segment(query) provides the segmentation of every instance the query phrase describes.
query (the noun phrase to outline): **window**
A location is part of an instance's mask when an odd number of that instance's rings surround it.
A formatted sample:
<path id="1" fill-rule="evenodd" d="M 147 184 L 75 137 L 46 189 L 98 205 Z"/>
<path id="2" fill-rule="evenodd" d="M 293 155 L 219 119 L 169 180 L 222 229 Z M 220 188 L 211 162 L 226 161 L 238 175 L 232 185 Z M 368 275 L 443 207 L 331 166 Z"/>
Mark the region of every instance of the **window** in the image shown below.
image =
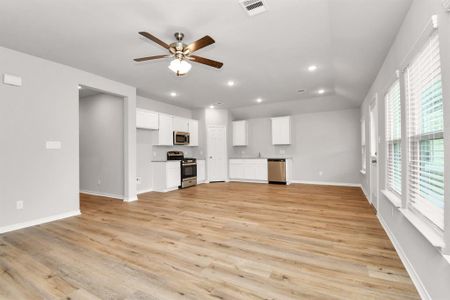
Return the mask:
<path id="1" fill-rule="evenodd" d="M 439 43 L 437 30 L 435 30 L 420 51 L 405 70 L 405 89 L 407 106 L 408 158 L 408 208 L 424 217 L 437 227 L 443 230 L 444 222 L 444 152 L 443 129 L 443 105 Z"/>
<path id="2" fill-rule="evenodd" d="M 385 97 L 386 117 L 386 168 L 386 176 L 387 174 L 386 189 L 399 195 L 401 194 L 402 182 L 402 166 L 401 143 L 401 109 L 400 86 L 399 80 L 396 80 L 392 86 L 389 89 Z"/>
<path id="3" fill-rule="evenodd" d="M 361 120 L 361 163 L 362 167 L 361 172 L 364 173 L 366 172 L 366 151 L 365 132 L 365 120 Z"/>

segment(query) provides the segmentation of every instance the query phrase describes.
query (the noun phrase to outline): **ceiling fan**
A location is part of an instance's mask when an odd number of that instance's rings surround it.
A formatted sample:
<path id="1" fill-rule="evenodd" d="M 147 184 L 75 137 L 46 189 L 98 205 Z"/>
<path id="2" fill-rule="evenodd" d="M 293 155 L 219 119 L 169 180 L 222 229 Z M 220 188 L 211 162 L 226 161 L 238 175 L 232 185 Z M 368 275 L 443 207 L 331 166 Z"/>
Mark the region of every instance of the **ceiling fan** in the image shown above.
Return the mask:
<path id="1" fill-rule="evenodd" d="M 207 65 L 219 69 L 223 66 L 223 63 L 195 55 L 191 55 L 194 52 L 216 42 L 208 35 L 188 45 L 183 42 L 184 34 L 180 32 L 176 32 L 174 35 L 177 41 L 170 44 L 167 44 L 151 34 L 147 32 L 139 32 L 139 34 L 147 38 L 168 50 L 169 50 L 170 54 L 144 57 L 133 59 L 137 62 L 140 62 L 163 58 L 174 57 L 175 59 L 171 61 L 169 68 L 179 76 L 184 75 L 190 71 L 191 66 L 187 60 Z"/>

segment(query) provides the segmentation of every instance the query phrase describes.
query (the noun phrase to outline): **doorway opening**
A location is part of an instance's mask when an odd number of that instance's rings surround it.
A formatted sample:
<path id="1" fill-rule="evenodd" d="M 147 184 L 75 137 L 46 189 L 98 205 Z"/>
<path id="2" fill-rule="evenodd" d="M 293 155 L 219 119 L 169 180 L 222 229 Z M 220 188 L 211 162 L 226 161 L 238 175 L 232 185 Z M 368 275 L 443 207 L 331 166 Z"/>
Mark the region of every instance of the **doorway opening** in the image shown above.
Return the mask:
<path id="1" fill-rule="evenodd" d="M 80 193 L 84 194 L 107 197 L 121 200 L 125 199 L 125 166 L 124 109 L 124 97 L 118 96 L 88 87 L 79 86 L 79 179 Z"/>

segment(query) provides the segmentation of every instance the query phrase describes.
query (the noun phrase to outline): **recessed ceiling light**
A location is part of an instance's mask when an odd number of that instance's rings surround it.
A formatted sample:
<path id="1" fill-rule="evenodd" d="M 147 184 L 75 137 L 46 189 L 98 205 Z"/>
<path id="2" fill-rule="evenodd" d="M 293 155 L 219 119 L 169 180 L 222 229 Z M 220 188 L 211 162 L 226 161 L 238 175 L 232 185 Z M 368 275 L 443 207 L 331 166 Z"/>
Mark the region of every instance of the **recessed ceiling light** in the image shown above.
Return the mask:
<path id="1" fill-rule="evenodd" d="M 318 94 L 324 94 L 325 92 L 325 90 L 324 89 L 320 89 L 319 91 L 318 89 Z"/>
<path id="2" fill-rule="evenodd" d="M 79 90 L 82 89 L 82 86 L 78 85 L 78 88 Z"/>
<path id="3" fill-rule="evenodd" d="M 176 92 L 172 92 L 171 91 L 170 96 L 175 97 L 177 96 L 177 93 Z"/>
<path id="4" fill-rule="evenodd" d="M 231 87 L 235 85 L 235 82 L 231 80 L 230 79 L 227 83 L 227 85 Z"/>
<path id="5" fill-rule="evenodd" d="M 214 109 L 216 107 L 214 105 L 210 105 L 209 107 L 210 109 Z"/>
<path id="6" fill-rule="evenodd" d="M 308 67 L 308 71 L 312 72 L 317 70 L 317 66 L 316 65 L 312 65 Z"/>
<path id="7" fill-rule="evenodd" d="M 261 98 L 257 98 L 256 101 L 257 103 L 261 103 L 263 100 Z"/>

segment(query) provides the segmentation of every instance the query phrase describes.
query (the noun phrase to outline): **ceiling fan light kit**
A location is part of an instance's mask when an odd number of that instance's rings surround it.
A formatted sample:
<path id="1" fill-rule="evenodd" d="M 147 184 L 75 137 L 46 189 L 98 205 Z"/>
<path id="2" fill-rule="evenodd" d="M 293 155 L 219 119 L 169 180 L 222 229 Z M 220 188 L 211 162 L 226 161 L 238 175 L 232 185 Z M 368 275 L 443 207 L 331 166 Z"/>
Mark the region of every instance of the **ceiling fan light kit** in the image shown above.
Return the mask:
<path id="1" fill-rule="evenodd" d="M 181 76 L 187 74 L 190 70 L 192 66 L 191 65 L 191 64 L 184 60 L 176 58 L 177 59 L 172 60 L 168 67 L 169 69 L 175 73 L 176 73 L 177 76 Z"/>
<path id="2" fill-rule="evenodd" d="M 177 41 L 169 45 L 147 32 L 139 32 L 139 34 L 151 40 L 169 51 L 169 54 L 144 57 L 133 59 L 137 62 L 140 62 L 163 58 L 172 57 L 174 58 L 169 65 L 169 69 L 173 71 L 178 77 L 186 74 L 190 71 L 192 66 L 187 60 L 207 65 L 219 69 L 223 66 L 223 63 L 191 54 L 194 52 L 215 43 L 214 39 L 207 35 L 200 39 L 188 45 L 183 43 L 184 34 L 180 32 L 176 32 L 174 35 Z"/>

